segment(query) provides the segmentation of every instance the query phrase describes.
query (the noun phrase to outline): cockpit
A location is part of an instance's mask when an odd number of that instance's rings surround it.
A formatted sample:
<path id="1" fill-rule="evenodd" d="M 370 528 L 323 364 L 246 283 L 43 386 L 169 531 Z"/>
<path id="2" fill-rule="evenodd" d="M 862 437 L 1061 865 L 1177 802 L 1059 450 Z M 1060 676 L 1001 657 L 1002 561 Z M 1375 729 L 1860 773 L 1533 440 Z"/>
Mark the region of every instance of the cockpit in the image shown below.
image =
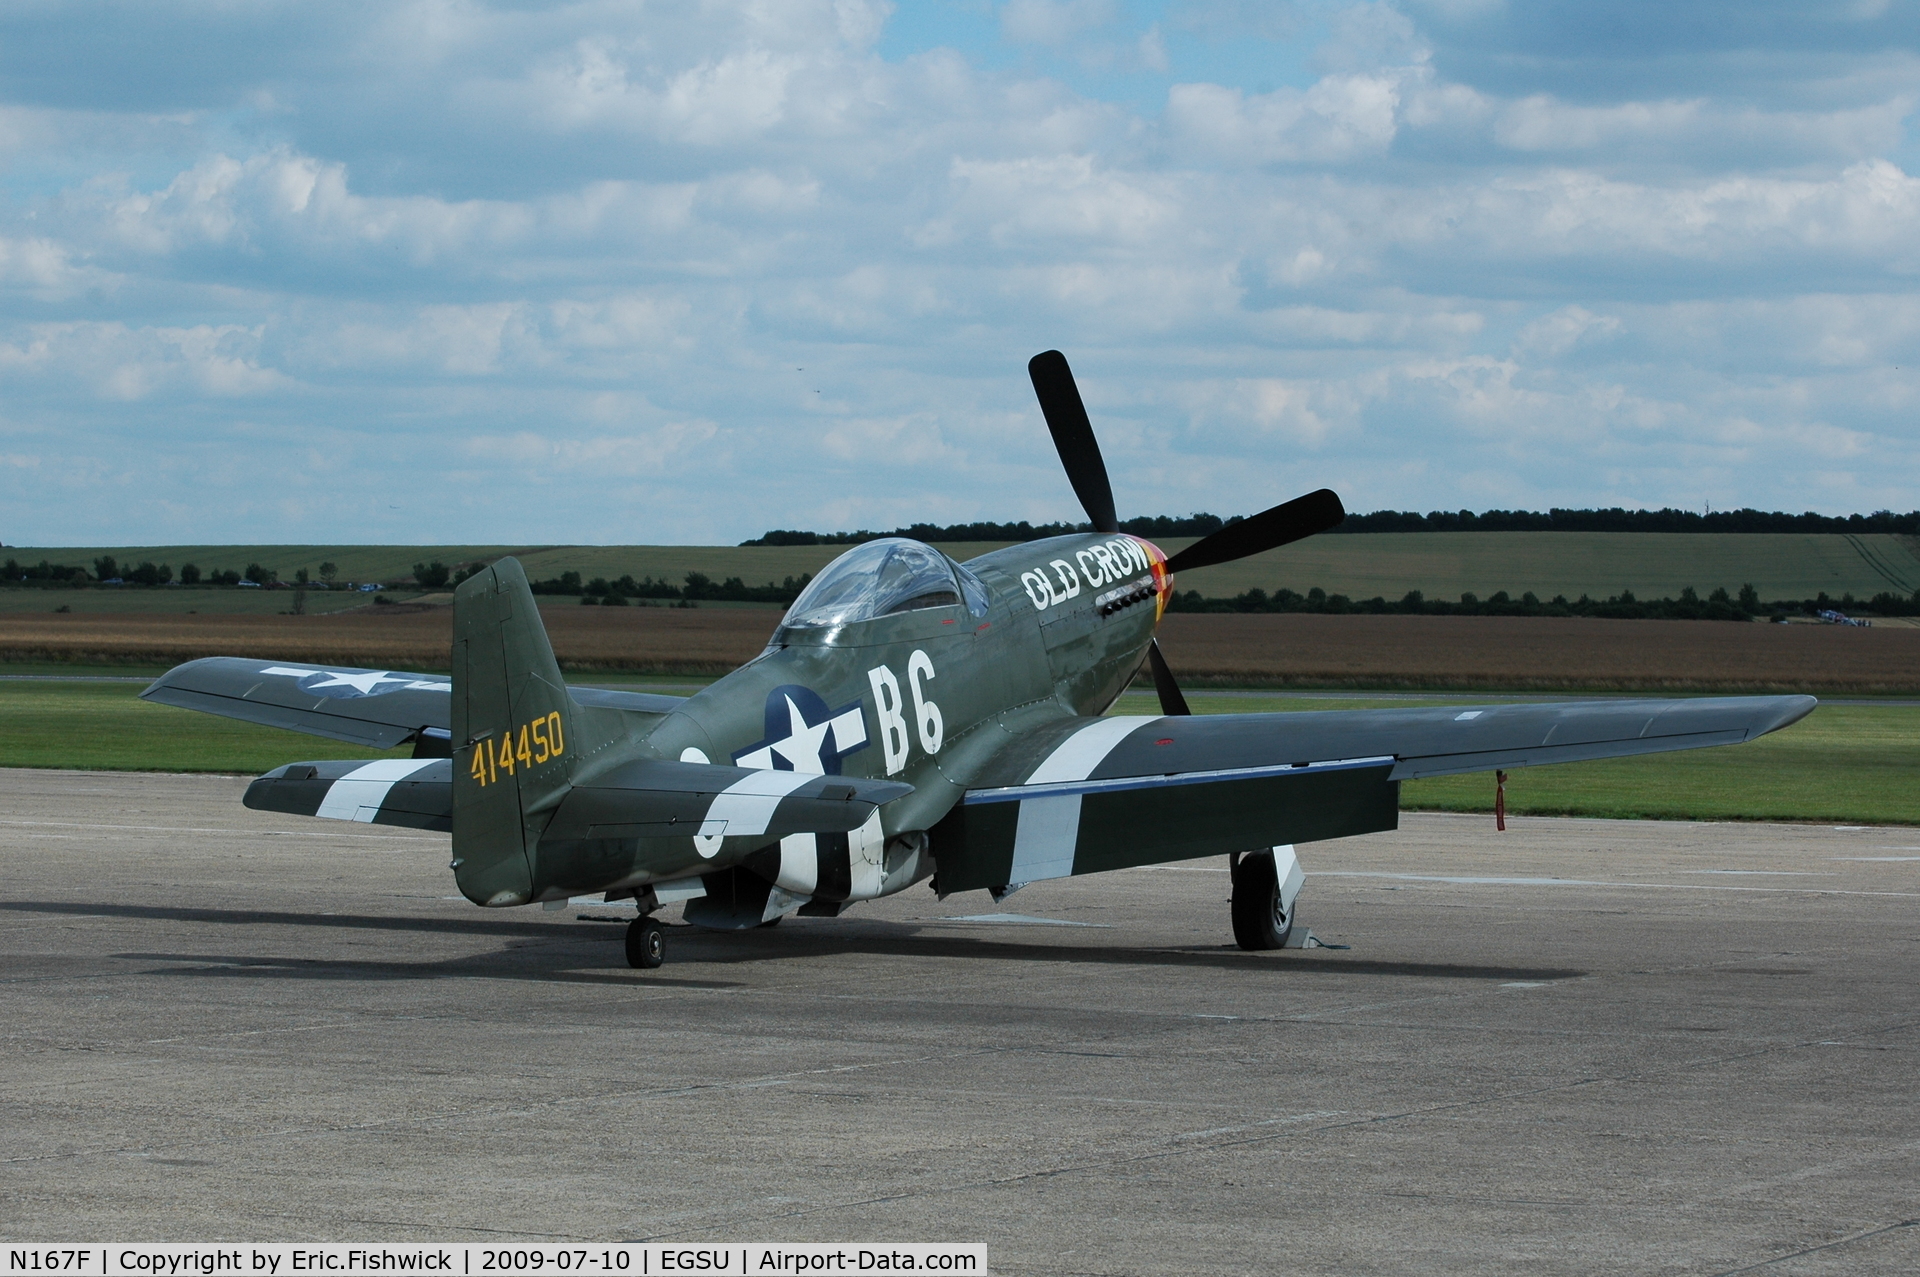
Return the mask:
<path id="1" fill-rule="evenodd" d="M 863 543 L 841 555 L 808 584 L 784 617 L 783 629 L 839 626 L 917 610 L 965 604 L 972 615 L 983 616 L 988 610 L 989 592 L 976 575 L 928 545 L 905 538 L 890 537 Z"/>

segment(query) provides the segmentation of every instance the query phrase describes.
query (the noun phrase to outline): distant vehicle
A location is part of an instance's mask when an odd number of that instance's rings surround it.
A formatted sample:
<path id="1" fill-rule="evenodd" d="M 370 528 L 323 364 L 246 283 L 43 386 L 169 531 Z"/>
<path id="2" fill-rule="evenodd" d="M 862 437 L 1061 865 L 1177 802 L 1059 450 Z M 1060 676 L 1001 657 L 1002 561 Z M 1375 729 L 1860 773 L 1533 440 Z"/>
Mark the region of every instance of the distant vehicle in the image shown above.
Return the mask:
<path id="1" fill-rule="evenodd" d="M 1818 612 L 1819 620 L 1823 623 L 1844 626 L 1865 628 L 1871 626 L 1869 621 L 1853 618 L 1835 610 L 1828 609 Z"/>
<path id="2" fill-rule="evenodd" d="M 370 583 L 366 584 L 361 584 L 358 588 L 359 592 L 376 592 L 384 588 L 383 584 L 375 583 Z"/>
<path id="3" fill-rule="evenodd" d="M 236 583 L 238 587 L 245 588 L 261 588 L 260 583 L 247 579 L 242 579 Z"/>
<path id="4" fill-rule="evenodd" d="M 122 585 L 125 583 L 123 578 L 117 577 L 104 579 L 99 583 L 103 585 Z"/>

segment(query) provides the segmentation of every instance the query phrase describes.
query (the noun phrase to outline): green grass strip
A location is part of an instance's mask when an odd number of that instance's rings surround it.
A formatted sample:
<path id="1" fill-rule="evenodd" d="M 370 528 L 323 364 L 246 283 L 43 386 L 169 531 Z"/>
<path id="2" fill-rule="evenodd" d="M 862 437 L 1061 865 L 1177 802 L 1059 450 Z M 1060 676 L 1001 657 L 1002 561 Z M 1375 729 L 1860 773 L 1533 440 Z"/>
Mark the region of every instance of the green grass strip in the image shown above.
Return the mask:
<path id="1" fill-rule="evenodd" d="M 1509 815 L 1562 815 L 1624 819 L 1771 820 L 1872 824 L 1920 824 L 1920 708 L 1895 705 L 1824 705 L 1800 723 L 1747 744 L 1510 771 L 1506 792 Z M 1486 773 L 1404 782 L 1400 798 L 1404 809 L 1492 813 L 1495 789 L 1493 775 Z M 1191 703 L 1197 713 L 1281 712 L 1487 702 L 1499 698 L 1464 695 L 1422 701 L 1404 700 L 1194 697 Z M 1151 713 L 1158 711 L 1154 698 L 1128 694 L 1118 712 Z"/>
<path id="2" fill-rule="evenodd" d="M 16 767 L 143 771 L 260 773 L 289 762 L 324 759 L 408 757 L 411 748 L 380 752 L 310 735 L 269 728 L 138 700 L 141 683 L 0 681 L 0 765 Z"/>
<path id="3" fill-rule="evenodd" d="M 1515 770 L 1507 786 L 1508 812 L 1518 815 L 1569 815 L 1615 818 L 1790 820 L 1866 824 L 1920 824 L 1920 709 L 1893 705 L 1824 705 L 1803 722 L 1750 744 L 1644 757 Z M 332 758 L 404 757 L 407 749 L 384 752 L 139 701 L 140 683 L 0 681 L 0 766 L 106 770 L 260 773 L 288 762 Z M 1491 813 L 1494 788 L 1492 775 L 1480 774 L 1406 783 L 1401 800 L 1408 809 Z M 1275 712 L 1465 703 L 1465 696 L 1429 700 L 1257 697 L 1194 697 L 1200 713 Z M 1117 709 L 1127 713 L 1157 713 L 1152 697 L 1129 694 Z"/>

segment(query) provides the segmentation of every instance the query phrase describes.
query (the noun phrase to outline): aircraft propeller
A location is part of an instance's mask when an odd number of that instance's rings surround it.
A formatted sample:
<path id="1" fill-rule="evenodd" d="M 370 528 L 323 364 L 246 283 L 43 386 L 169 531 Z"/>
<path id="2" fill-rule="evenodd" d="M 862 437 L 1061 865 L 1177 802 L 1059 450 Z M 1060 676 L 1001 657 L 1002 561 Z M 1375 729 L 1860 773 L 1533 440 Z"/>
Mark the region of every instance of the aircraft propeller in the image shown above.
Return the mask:
<path id="1" fill-rule="evenodd" d="M 1095 531 L 1111 534 L 1119 529 L 1110 482 L 1096 438 L 1066 358 L 1058 350 L 1048 350 L 1030 359 L 1029 375 L 1068 478 Z M 1222 528 L 1169 557 L 1165 566 L 1169 573 L 1225 563 L 1273 549 L 1333 527 L 1344 519 L 1344 506 L 1331 489 L 1319 489 Z M 1164 714 L 1185 715 L 1191 712 L 1155 639 L 1148 648 L 1148 659 Z"/>
<path id="2" fill-rule="evenodd" d="M 1042 411 L 1071 484 L 1096 532 L 1111 534 L 1119 530 L 1109 478 L 1092 427 L 1065 356 L 1055 349 L 1034 356 L 1029 362 L 1029 371 Z"/>

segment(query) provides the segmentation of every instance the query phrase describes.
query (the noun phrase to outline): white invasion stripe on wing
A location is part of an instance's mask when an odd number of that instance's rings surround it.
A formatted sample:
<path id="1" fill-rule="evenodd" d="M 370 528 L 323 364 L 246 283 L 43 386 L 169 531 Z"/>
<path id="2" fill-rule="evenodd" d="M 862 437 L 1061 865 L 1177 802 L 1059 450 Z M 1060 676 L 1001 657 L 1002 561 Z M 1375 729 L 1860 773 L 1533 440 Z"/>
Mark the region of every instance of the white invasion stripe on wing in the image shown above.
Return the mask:
<path id="1" fill-rule="evenodd" d="M 433 759 L 387 759 L 371 762 L 341 777 L 330 786 L 316 814 L 320 817 L 372 823 L 382 803 L 393 785 L 432 765 Z"/>
<path id="2" fill-rule="evenodd" d="M 1020 802 L 1009 884 L 1071 876 L 1081 810 L 1081 794 L 1073 793 L 1027 799 Z M 1082 781 L 1126 738 L 1143 725 L 1157 720 L 1151 716 L 1118 716 L 1095 721 L 1063 741 L 1030 775 L 1025 784 L 1060 784 Z"/>
<path id="3" fill-rule="evenodd" d="M 1086 778 L 1122 740 L 1143 725 L 1157 720 L 1157 716 L 1117 716 L 1096 720 L 1063 741 L 1026 779 L 1025 784 L 1080 781 Z"/>
<path id="4" fill-rule="evenodd" d="M 764 834 L 781 799 L 804 784 L 817 778 L 813 774 L 794 771 L 760 770 L 742 779 L 715 797 L 705 817 L 706 822 L 725 821 L 725 836 L 748 836 Z"/>

